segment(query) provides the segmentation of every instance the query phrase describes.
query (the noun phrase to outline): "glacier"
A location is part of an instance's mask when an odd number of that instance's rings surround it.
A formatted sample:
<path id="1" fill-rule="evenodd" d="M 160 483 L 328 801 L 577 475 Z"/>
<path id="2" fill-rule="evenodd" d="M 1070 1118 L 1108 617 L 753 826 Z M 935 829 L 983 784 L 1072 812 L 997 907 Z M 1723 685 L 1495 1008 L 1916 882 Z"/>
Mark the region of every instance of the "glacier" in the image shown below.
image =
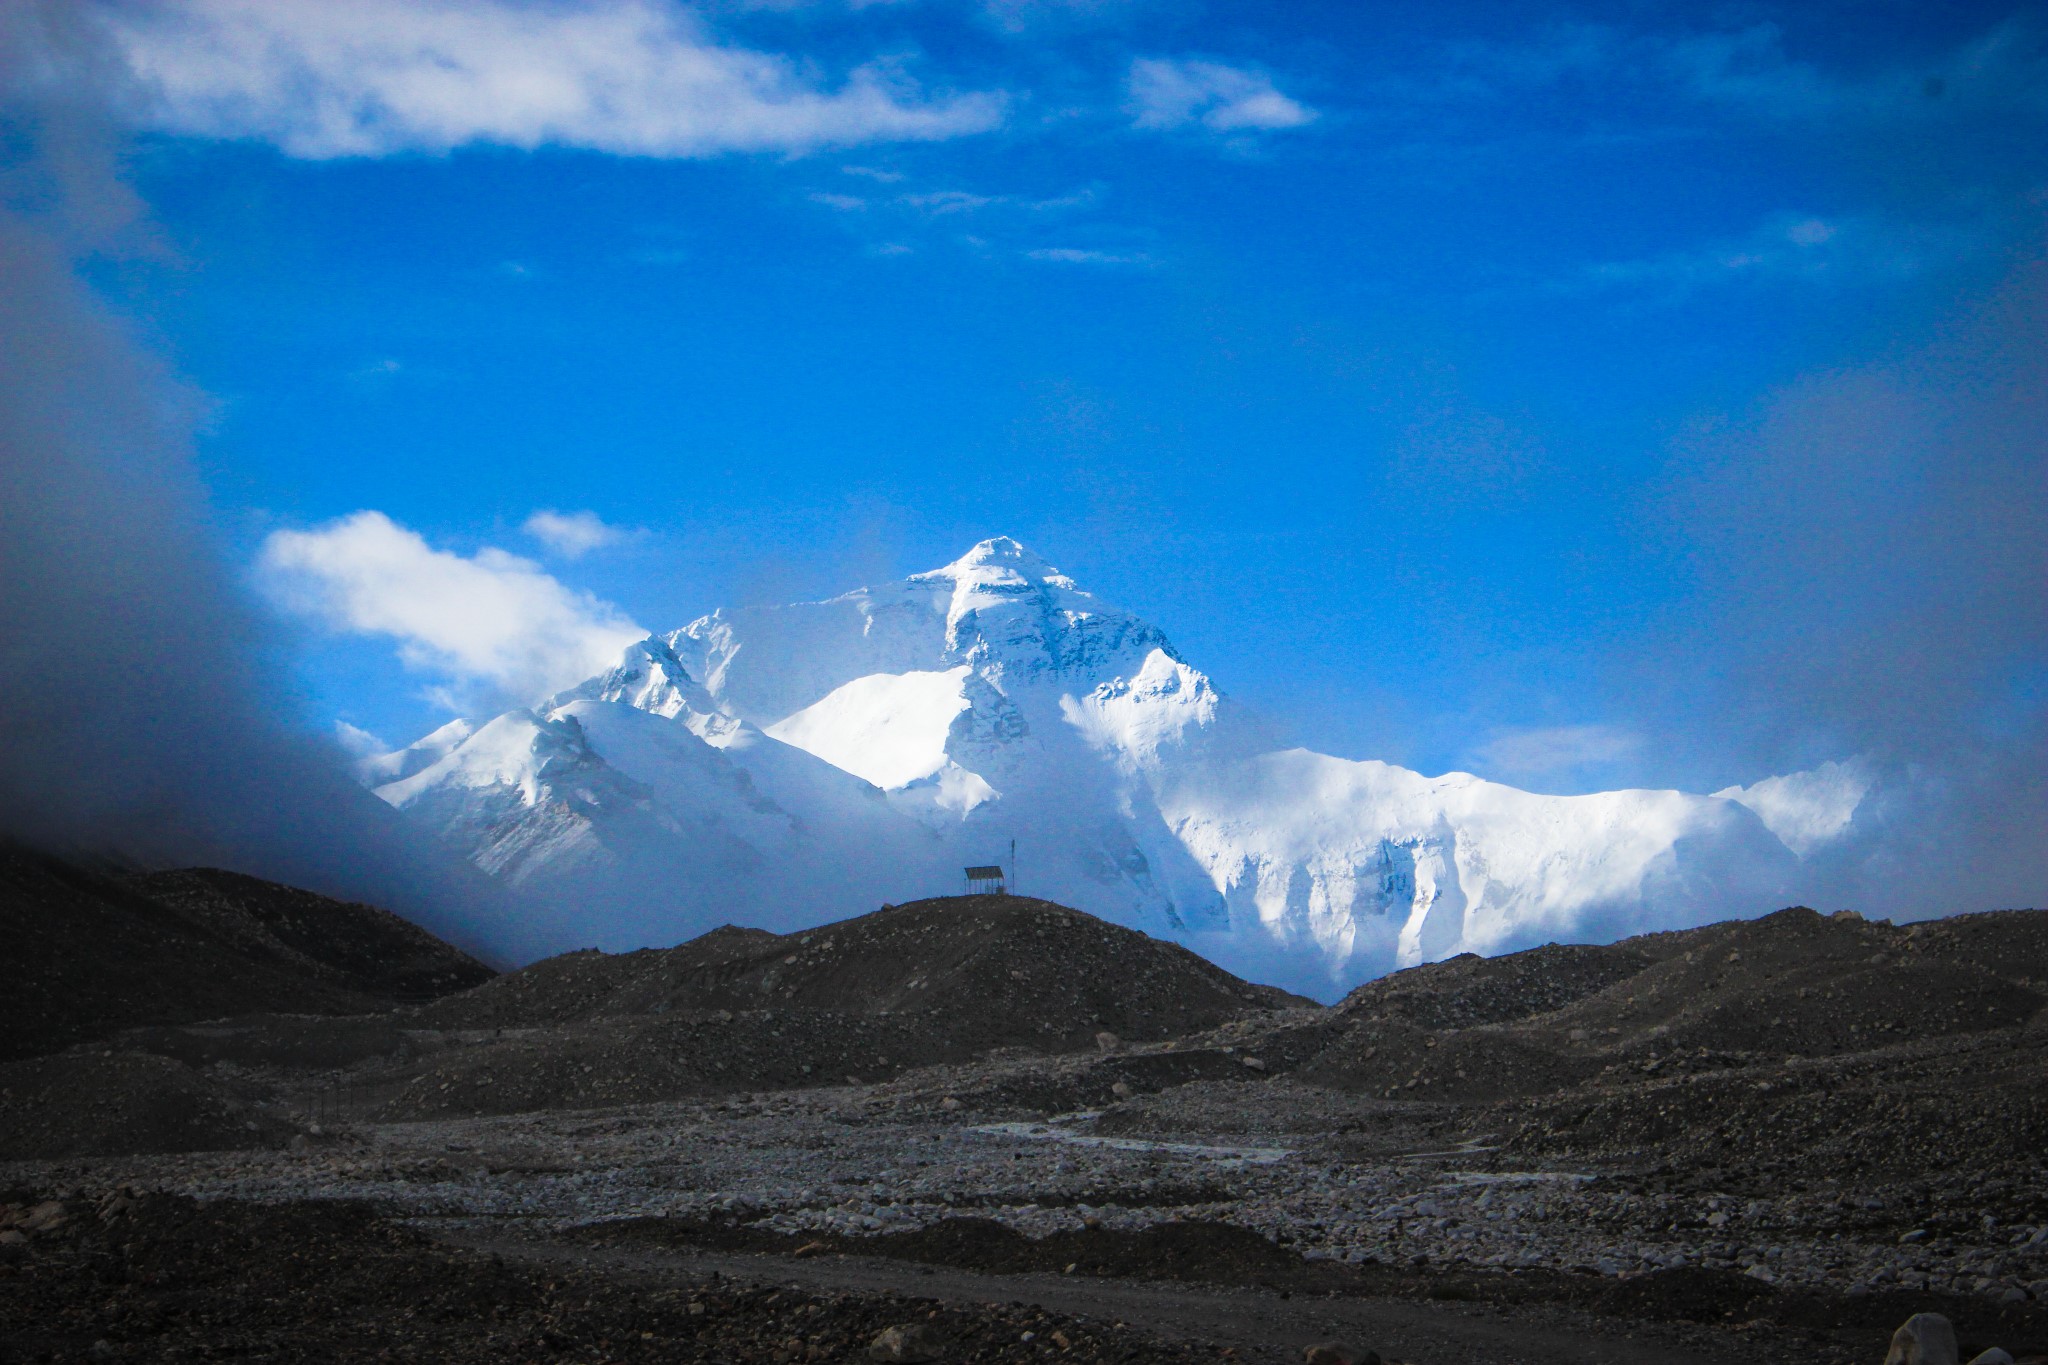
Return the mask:
<path id="1" fill-rule="evenodd" d="M 359 762 L 361 780 L 520 894 L 529 913 L 507 929 L 503 950 L 524 957 L 586 945 L 618 950 L 670 943 L 729 921 L 787 931 L 958 888 L 963 864 L 1016 860 L 1011 886 L 1184 944 L 1234 971 L 1327 999 L 1391 968 L 1453 956 L 1684 926 L 1776 908 L 1806 856 L 1846 833 L 1869 781 L 1847 764 L 1698 796 L 1664 789 L 1542 796 L 1459 772 L 1430 777 L 1391 764 L 1262 747 L 1258 729 L 1149 622 L 1103 603 L 1013 539 L 997 536 L 945 567 L 823 601 L 721 611 L 630 646 L 612 669 L 531 706 L 484 720 L 457 719 L 404 749 Z"/>

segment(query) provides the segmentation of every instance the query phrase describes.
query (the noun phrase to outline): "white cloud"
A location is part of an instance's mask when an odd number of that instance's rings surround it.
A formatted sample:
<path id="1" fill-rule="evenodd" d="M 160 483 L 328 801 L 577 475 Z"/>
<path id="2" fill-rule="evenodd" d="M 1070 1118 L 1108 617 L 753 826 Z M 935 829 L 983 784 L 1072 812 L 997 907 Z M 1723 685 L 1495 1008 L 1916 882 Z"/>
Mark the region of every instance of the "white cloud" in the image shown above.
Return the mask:
<path id="1" fill-rule="evenodd" d="M 1117 253 L 1088 249 L 1066 248 L 1041 248 L 1026 251 L 1027 257 L 1034 260 L 1074 264 L 1097 265 L 1128 265 L 1147 266 L 1155 264 L 1153 258 L 1142 253 Z"/>
<path id="2" fill-rule="evenodd" d="M 592 551 L 616 544 L 628 537 L 629 532 L 605 523 L 594 512 L 586 510 L 565 513 L 552 509 L 538 509 L 521 526 L 524 532 L 564 558 L 576 559 Z"/>
<path id="3" fill-rule="evenodd" d="M 1746 787 L 1732 786 L 1712 794 L 1749 807 L 1794 854 L 1803 857 L 1847 831 L 1860 804 L 1875 783 L 1874 774 L 1859 760 L 1827 762 L 1814 769 L 1764 779 Z"/>
<path id="4" fill-rule="evenodd" d="M 941 139 L 988 130 L 1002 121 L 1003 97 L 990 92 L 928 97 L 895 65 L 880 61 L 856 68 L 833 90 L 783 56 L 718 43 L 691 12 L 663 0 L 182 0 L 99 0 L 97 11 L 137 80 L 146 123 L 182 135 L 268 140 L 293 156 L 311 159 L 444 151 L 470 144 L 574 147 L 627 155 L 691 158 L 735 151 L 799 152 L 826 146 Z"/>
<path id="5" fill-rule="evenodd" d="M 1516 780 L 1527 780 L 1560 774 L 1591 765 L 1616 762 L 1635 753 L 1642 743 L 1637 735 L 1608 725 L 1586 725 L 1535 728 L 1499 733 L 1474 752 L 1474 757 L 1485 772 Z"/>
<path id="6" fill-rule="evenodd" d="M 1265 73 L 1208 61 L 1152 58 L 1133 61 L 1128 78 L 1128 110 L 1139 128 L 1170 129 L 1197 123 L 1215 132 L 1232 133 L 1286 129 L 1305 125 L 1316 117 L 1315 112 L 1280 92 Z"/>
<path id="7" fill-rule="evenodd" d="M 335 741 L 350 758 L 360 760 L 379 755 L 390 751 L 392 746 L 380 737 L 345 720 L 338 719 L 334 721 L 333 732 Z"/>
<path id="8" fill-rule="evenodd" d="M 489 547 L 470 557 L 433 549 L 421 536 L 376 511 L 362 511 L 309 531 L 277 531 L 265 540 L 258 568 L 279 602 L 341 631 L 391 637 L 408 667 L 435 672 L 466 686 L 486 686 L 502 697 L 529 702 L 597 672 L 647 632 L 609 603 L 560 583 L 532 561 Z"/>

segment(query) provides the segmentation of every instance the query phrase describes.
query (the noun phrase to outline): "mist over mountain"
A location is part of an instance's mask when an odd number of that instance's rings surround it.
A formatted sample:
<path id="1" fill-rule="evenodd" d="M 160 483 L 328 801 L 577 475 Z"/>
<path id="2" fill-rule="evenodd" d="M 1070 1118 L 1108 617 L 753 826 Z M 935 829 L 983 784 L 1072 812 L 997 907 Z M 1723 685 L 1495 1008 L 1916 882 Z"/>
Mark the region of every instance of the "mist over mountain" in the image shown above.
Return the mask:
<path id="1" fill-rule="evenodd" d="M 173 379 L 80 277 L 81 262 L 131 259 L 158 249 L 134 199 L 115 173 L 116 145 L 86 86 L 6 108 L 14 140 L 0 189 L 0 599 L 0 841 L 137 866 L 215 863 L 390 907 L 467 946 L 479 946 L 501 915 L 502 893 L 351 785 L 329 747 L 306 735 L 275 672 L 281 641 L 234 581 L 210 535 L 206 497 L 193 468 L 193 434 L 204 410 L 200 396 Z M 56 8 L 34 6 L 0 22 L 0 86 L 13 86 L 24 61 L 64 53 L 90 72 L 93 43 Z"/>

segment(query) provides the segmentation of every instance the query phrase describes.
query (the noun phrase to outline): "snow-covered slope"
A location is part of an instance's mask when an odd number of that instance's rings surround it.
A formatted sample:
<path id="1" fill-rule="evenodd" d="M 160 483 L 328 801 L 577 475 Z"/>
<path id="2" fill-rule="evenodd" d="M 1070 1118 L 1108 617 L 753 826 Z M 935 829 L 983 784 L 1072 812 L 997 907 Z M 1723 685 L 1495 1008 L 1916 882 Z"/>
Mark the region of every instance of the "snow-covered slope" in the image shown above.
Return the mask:
<path id="1" fill-rule="evenodd" d="M 1262 752 L 1217 689 L 1149 623 L 1100 602 L 1014 541 L 998 537 L 943 568 L 822 602 L 721 612 L 631 647 L 615 668 L 541 704 L 470 729 L 454 726 L 364 766 L 383 798 L 432 822 L 490 872 L 583 908 L 560 934 L 609 946 L 672 941 L 729 919 L 790 928 L 872 908 L 875 903 L 955 890 L 961 864 L 1003 859 L 1017 841 L 1013 886 L 1186 942 L 1234 969 L 1326 995 L 1395 965 L 1564 938 L 1635 932 L 1772 909 L 1803 855 L 1847 826 L 1861 792 L 1845 781 L 1773 781 L 1708 797 L 1658 790 L 1543 797 L 1457 773 L 1439 777 L 1300 751 Z"/>

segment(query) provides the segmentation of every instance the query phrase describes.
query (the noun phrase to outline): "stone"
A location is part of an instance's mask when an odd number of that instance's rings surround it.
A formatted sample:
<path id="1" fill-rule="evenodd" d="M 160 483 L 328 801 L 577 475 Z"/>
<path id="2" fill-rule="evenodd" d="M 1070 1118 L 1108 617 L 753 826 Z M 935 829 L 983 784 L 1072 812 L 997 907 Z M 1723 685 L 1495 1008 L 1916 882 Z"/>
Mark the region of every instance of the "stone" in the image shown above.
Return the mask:
<path id="1" fill-rule="evenodd" d="M 66 1221 L 66 1215 L 62 1204 L 57 1201 L 46 1201 L 29 1209 L 17 1225 L 25 1232 L 36 1233 L 59 1226 Z"/>
<path id="2" fill-rule="evenodd" d="M 1267 1070 L 1267 1065 L 1263 1060 L 1250 1056 L 1240 1058 L 1242 1064 L 1249 1069 L 1256 1071 L 1263 1072 Z"/>
<path id="3" fill-rule="evenodd" d="M 1958 1365 L 1959 1355 L 1955 1333 L 1949 1320 L 1940 1314 L 1918 1313 L 1908 1318 L 1894 1333 L 1884 1365 Z"/>
<path id="4" fill-rule="evenodd" d="M 1122 1040 L 1114 1032 L 1103 1030 L 1096 1033 L 1095 1042 L 1099 1050 L 1106 1052 L 1115 1051 L 1121 1044 Z"/>
<path id="5" fill-rule="evenodd" d="M 2002 1348 L 1994 1347 L 1986 1350 L 1971 1359 L 1968 1365 L 2014 1365 L 2014 1357 Z"/>
<path id="6" fill-rule="evenodd" d="M 946 1112 L 956 1112 L 962 1107 L 962 1103 L 956 1097 L 948 1096 L 941 1100 L 940 1109 Z"/>
<path id="7" fill-rule="evenodd" d="M 1111 1088 L 1112 1094 L 1118 1099 L 1128 1099 L 1133 1095 L 1134 1091 L 1128 1083 L 1118 1080 Z"/>
<path id="8" fill-rule="evenodd" d="M 1311 1345 L 1304 1350 L 1304 1365 L 1381 1365 L 1381 1357 L 1371 1349 L 1360 1350 L 1340 1342 L 1327 1342 Z"/>
<path id="9" fill-rule="evenodd" d="M 928 1324 L 914 1323 L 885 1329 L 871 1341 L 867 1351 L 868 1359 L 884 1362 L 901 1362 L 912 1365 L 940 1360 L 943 1355 L 943 1342 Z"/>

